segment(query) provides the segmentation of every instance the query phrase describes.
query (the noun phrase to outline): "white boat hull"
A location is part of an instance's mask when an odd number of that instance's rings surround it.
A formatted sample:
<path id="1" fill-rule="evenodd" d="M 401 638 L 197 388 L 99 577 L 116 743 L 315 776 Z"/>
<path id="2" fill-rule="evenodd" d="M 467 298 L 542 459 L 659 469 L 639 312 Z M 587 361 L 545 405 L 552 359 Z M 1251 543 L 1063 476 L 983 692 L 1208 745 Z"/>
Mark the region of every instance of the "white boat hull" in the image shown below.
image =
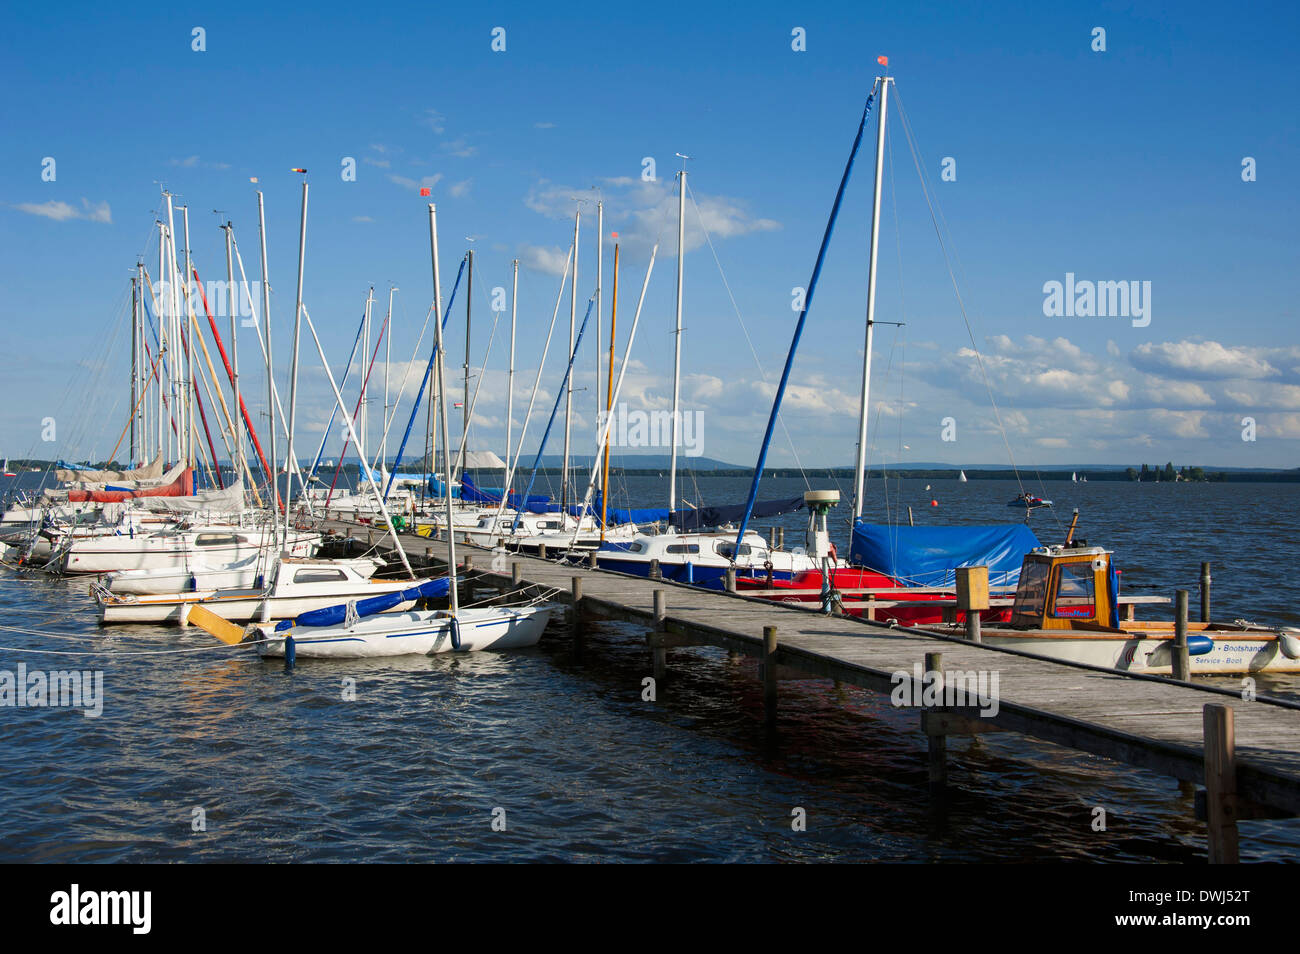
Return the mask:
<path id="1" fill-rule="evenodd" d="M 554 607 L 541 606 L 524 608 L 494 608 L 463 610 L 458 616 L 460 643 L 459 650 L 453 644 L 451 622 L 446 612 L 385 613 L 365 618 L 353 626 L 296 627 L 286 633 L 293 635 L 296 658 L 358 658 L 415 655 L 432 655 L 445 652 L 494 651 L 532 647 L 539 641 Z M 265 657 L 284 657 L 286 632 L 277 633 L 270 626 L 258 628 L 267 641 L 258 644 L 259 654 Z"/>
<path id="2" fill-rule="evenodd" d="M 1161 636 L 1133 637 L 1074 634 L 1060 637 L 1037 634 L 1009 634 L 986 630 L 981 635 L 983 644 L 1010 648 L 1063 660 L 1131 672 L 1169 675 L 1172 671 L 1172 659 L 1168 639 Z M 1278 637 L 1268 632 L 1252 633 L 1215 633 L 1211 651 L 1189 657 L 1191 675 L 1226 674 L 1243 674 L 1261 672 L 1300 672 L 1300 659 L 1288 657 Z"/>

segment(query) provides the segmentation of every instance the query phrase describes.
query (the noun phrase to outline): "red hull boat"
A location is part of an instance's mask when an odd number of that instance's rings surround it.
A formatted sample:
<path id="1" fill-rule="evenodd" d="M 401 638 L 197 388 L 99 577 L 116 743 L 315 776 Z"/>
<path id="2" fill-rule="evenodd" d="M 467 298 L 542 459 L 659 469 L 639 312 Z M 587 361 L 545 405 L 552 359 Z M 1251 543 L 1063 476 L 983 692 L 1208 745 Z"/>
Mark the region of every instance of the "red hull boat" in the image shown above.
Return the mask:
<path id="1" fill-rule="evenodd" d="M 884 574 L 863 568 L 841 567 L 831 571 L 831 585 L 845 604 L 844 615 L 865 616 L 868 607 L 850 604 L 863 603 L 873 597 L 878 604 L 874 609 L 874 619 L 883 622 L 892 621 L 904 626 L 935 624 L 945 622 L 965 622 L 965 611 L 956 609 L 956 590 L 944 588 L 910 587 Z M 737 577 L 737 590 L 747 595 L 783 602 L 819 604 L 821 600 L 822 575 L 819 570 L 802 571 L 787 580 Z M 1011 599 L 1006 606 L 995 606 L 980 612 L 981 622 L 1006 623 L 1010 621 Z"/>

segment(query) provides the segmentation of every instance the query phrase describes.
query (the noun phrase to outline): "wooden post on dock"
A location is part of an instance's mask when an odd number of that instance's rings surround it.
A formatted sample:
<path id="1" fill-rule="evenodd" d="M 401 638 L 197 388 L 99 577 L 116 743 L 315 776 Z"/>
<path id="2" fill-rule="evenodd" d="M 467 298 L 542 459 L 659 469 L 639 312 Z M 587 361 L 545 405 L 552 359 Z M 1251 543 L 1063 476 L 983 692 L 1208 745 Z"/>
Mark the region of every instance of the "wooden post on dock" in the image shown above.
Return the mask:
<path id="1" fill-rule="evenodd" d="M 1211 563 L 1202 561 L 1200 579 L 1200 621 L 1206 623 L 1210 622 Z"/>
<path id="2" fill-rule="evenodd" d="M 522 579 L 522 567 L 519 561 L 512 561 L 511 566 L 511 583 L 513 587 L 517 588 L 521 585 Z"/>
<path id="3" fill-rule="evenodd" d="M 653 593 L 653 614 L 656 634 L 664 632 L 666 615 L 666 591 L 657 588 Z M 653 676 L 657 684 L 666 676 L 666 649 L 661 646 L 655 646 L 652 651 L 653 667 Z"/>
<path id="4" fill-rule="evenodd" d="M 1206 796 L 1206 813 L 1209 842 L 1209 860 L 1211 864 L 1234 864 L 1238 862 L 1238 845 L 1234 709 L 1218 702 L 1204 705 L 1203 713 Z"/>
<path id="5" fill-rule="evenodd" d="M 588 552 L 588 567 L 591 569 L 597 569 L 597 553 L 594 549 Z"/>
<path id="6" fill-rule="evenodd" d="M 957 609 L 965 612 L 966 628 L 966 637 L 971 641 L 977 643 L 981 642 L 980 611 L 989 609 L 988 570 L 987 566 L 975 566 L 971 567 L 957 567 L 956 572 Z"/>
<path id="7" fill-rule="evenodd" d="M 932 794 L 941 793 L 946 787 L 947 778 L 946 755 L 946 735 L 928 735 L 928 783 Z M 943 683 L 942 652 L 927 652 L 925 658 L 922 694 L 926 691 L 926 686 L 936 679 L 941 694 Z"/>
<path id="8" fill-rule="evenodd" d="M 731 593 L 735 593 L 737 589 L 736 580 L 736 567 L 733 565 L 727 567 L 725 571 L 725 591 Z"/>
<path id="9" fill-rule="evenodd" d="M 546 544 L 543 542 L 538 544 L 538 555 L 540 559 L 545 560 L 547 559 L 547 549 Z"/>
<path id="10" fill-rule="evenodd" d="M 777 714 L 777 667 L 776 663 L 777 641 L 777 627 L 766 625 L 763 629 L 763 653 L 762 668 L 765 721 L 768 727 L 775 727 Z"/>
<path id="11" fill-rule="evenodd" d="M 1190 677 L 1190 658 L 1187 633 L 1188 621 L 1188 590 L 1176 590 L 1175 607 L 1175 634 L 1171 650 L 1173 679 L 1187 681 Z"/>
<path id="12" fill-rule="evenodd" d="M 874 593 L 868 593 L 866 601 L 867 605 L 864 612 L 866 620 L 875 621 L 877 617 L 876 603 L 876 598 Z"/>
<path id="13" fill-rule="evenodd" d="M 580 651 L 583 646 L 582 599 L 583 580 L 581 576 L 574 576 L 571 578 L 572 592 L 571 626 L 573 637 L 575 651 Z"/>
<path id="14" fill-rule="evenodd" d="M 649 574 L 649 578 L 653 580 L 658 580 L 662 579 L 662 575 L 660 565 L 658 559 L 656 558 L 650 561 Z"/>

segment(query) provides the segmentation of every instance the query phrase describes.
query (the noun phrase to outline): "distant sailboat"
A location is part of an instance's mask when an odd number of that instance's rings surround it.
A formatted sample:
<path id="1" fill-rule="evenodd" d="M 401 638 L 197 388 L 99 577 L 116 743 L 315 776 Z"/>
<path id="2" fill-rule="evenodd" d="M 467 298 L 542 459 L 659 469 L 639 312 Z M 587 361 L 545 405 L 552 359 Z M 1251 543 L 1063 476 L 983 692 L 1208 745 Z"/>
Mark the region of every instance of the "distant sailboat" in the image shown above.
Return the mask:
<path id="1" fill-rule="evenodd" d="M 3 477 L 14 477 L 18 475 L 10 470 L 9 460 L 6 456 L 3 461 Z"/>
<path id="2" fill-rule="evenodd" d="M 959 482 L 967 482 L 967 478 L 963 470 L 959 472 Z"/>
<path id="3" fill-rule="evenodd" d="M 1078 478 L 1076 473 L 1072 472 L 1071 478 L 1072 482 L 1078 482 Z"/>

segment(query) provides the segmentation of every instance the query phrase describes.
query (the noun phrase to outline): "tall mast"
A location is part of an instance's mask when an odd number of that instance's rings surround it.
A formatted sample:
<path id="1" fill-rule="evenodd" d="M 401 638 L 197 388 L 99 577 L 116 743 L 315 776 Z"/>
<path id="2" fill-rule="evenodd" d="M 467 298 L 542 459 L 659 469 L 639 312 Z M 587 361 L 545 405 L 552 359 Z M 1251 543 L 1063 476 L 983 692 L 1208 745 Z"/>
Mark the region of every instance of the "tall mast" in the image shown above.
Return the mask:
<path id="1" fill-rule="evenodd" d="M 893 78 L 884 76 L 876 78 L 880 89 L 876 162 L 870 247 L 866 323 L 857 456 L 854 479 L 853 517 L 855 522 L 861 519 L 864 506 L 864 488 L 868 430 L 869 393 L 875 311 L 878 242 L 886 127 L 887 93 Z"/>
<path id="2" fill-rule="evenodd" d="M 462 445 L 468 447 L 468 430 L 470 422 L 470 386 L 471 360 L 471 321 L 474 256 L 473 248 L 467 252 L 468 258 L 467 292 L 466 299 L 466 326 L 463 409 Z M 460 464 L 463 470 L 463 459 Z"/>
<path id="3" fill-rule="evenodd" d="M 602 339 L 603 243 L 604 232 L 603 225 L 603 200 L 598 199 L 597 206 L 597 278 L 595 298 L 596 324 L 595 348 L 593 350 L 595 357 L 595 395 L 598 407 L 601 378 L 601 364 L 600 343 Z M 601 488 L 604 494 L 604 485 L 602 481 Z"/>
<path id="4" fill-rule="evenodd" d="M 131 280 L 132 292 L 131 367 L 130 390 L 131 413 L 130 426 L 130 443 L 131 467 L 137 467 L 140 463 L 138 452 L 136 423 L 138 414 L 138 358 L 139 336 L 139 297 L 138 278 L 133 276 Z"/>
<path id="5" fill-rule="evenodd" d="M 194 415 L 195 391 L 193 357 L 193 342 L 185 348 L 186 369 L 185 373 L 186 439 L 186 459 L 188 466 L 193 467 L 196 459 L 194 448 L 196 433 Z M 187 327 L 191 296 L 192 259 L 191 254 L 188 215 L 188 206 L 182 206 L 186 259 L 184 283 L 185 290 L 184 305 L 179 321 L 182 328 Z M 182 340 L 188 340 L 189 334 L 181 334 Z"/>
<path id="6" fill-rule="evenodd" d="M 370 352 L 371 328 L 371 321 L 374 298 L 372 285 L 369 289 L 364 313 L 363 332 L 362 362 L 360 366 L 362 373 L 362 380 L 360 400 L 360 415 L 358 423 L 358 430 L 361 435 L 368 440 L 368 367 L 367 363 Z M 361 467 L 368 467 L 369 463 L 363 455 L 361 459 Z"/>
<path id="7" fill-rule="evenodd" d="M 180 291 L 177 272 L 173 195 L 167 192 L 168 238 L 167 273 L 169 277 L 168 288 L 170 300 L 169 305 L 169 332 L 171 357 L 168 359 L 171 425 L 167 430 L 168 445 L 176 451 L 174 459 L 178 463 L 183 455 L 182 443 L 184 422 L 179 408 L 178 397 L 177 362 L 183 360 L 179 345 L 178 295 Z"/>
<path id="8" fill-rule="evenodd" d="M 572 374 L 567 377 L 565 400 L 566 404 L 561 489 L 561 514 L 567 513 L 570 446 L 572 406 Z M 568 354 L 572 356 L 575 343 L 576 325 L 576 302 L 578 275 L 580 207 L 575 213 L 573 268 L 569 336 L 569 349 Z"/>
<path id="9" fill-rule="evenodd" d="M 612 412 L 616 335 L 616 323 L 619 255 L 619 246 L 616 240 L 614 248 L 612 300 L 611 311 L 611 327 L 609 357 L 609 369 L 607 380 L 606 423 L 605 432 L 608 433 L 609 419 Z M 602 499 L 601 526 L 601 543 L 605 540 L 608 505 L 608 481 L 610 450 L 609 440 L 605 438 L 603 470 L 600 484 Z"/>
<path id="10" fill-rule="evenodd" d="M 164 377 L 165 365 L 163 359 L 169 344 L 169 334 L 165 325 L 167 307 L 166 302 L 167 286 L 165 266 L 167 239 L 167 223 L 159 221 L 158 293 L 155 300 L 155 320 L 157 328 L 157 353 L 155 357 L 157 384 L 156 452 L 165 458 L 166 452 L 165 426 L 166 412 Z"/>
<path id="11" fill-rule="evenodd" d="M 459 611 L 456 579 L 455 535 L 453 531 L 453 513 L 451 487 L 451 456 L 447 421 L 446 380 L 444 372 L 444 354 L 442 329 L 436 215 L 436 205 L 428 203 L 434 299 L 436 366 L 440 397 L 439 410 L 444 445 L 443 462 L 444 467 L 445 493 L 446 534 L 448 546 L 448 572 L 451 582 L 449 589 L 450 611 L 454 618 Z"/>
<path id="12" fill-rule="evenodd" d="M 273 373 L 270 301 L 263 193 L 259 190 L 257 194 L 261 256 L 261 275 L 265 340 L 268 407 L 270 426 L 269 447 L 270 451 L 271 485 L 269 497 L 271 501 L 273 538 L 279 529 L 279 497 L 278 476 L 276 403 Z M 286 511 L 286 531 L 287 535 L 287 515 Z M 289 485 L 286 480 L 286 492 Z"/>
<path id="13" fill-rule="evenodd" d="M 671 525 L 673 512 L 676 506 L 677 451 L 679 438 L 679 404 L 682 316 L 684 252 L 684 205 L 686 172 L 684 168 L 678 172 L 679 194 L 679 219 L 674 350 L 673 394 L 671 416 L 671 430 L 672 438 L 670 456 L 669 519 Z"/>
<path id="14" fill-rule="evenodd" d="M 309 187 L 305 178 L 302 183 L 300 229 L 300 242 L 294 326 L 290 378 L 290 401 L 286 461 L 296 463 L 294 443 L 296 430 L 298 366 L 303 304 L 303 288 L 305 257 L 305 235 Z M 285 541 L 287 546 L 288 525 L 287 500 L 286 502 L 285 527 Z M 287 469 L 291 469 L 291 463 Z"/>
<path id="15" fill-rule="evenodd" d="M 135 396 L 138 407 L 137 414 L 139 425 L 139 433 L 137 439 L 137 463 L 144 464 L 148 455 L 148 431 L 147 402 L 142 399 L 142 393 L 145 386 L 145 375 L 148 364 L 144 359 L 145 334 L 144 321 L 144 295 L 143 262 L 138 260 L 136 268 L 136 286 L 140 294 L 139 307 L 135 316 L 135 320 L 138 333 L 134 357 L 136 388 Z"/>
<path id="16" fill-rule="evenodd" d="M 237 300 L 239 295 L 233 276 L 232 235 L 232 224 L 229 220 L 222 228 L 225 234 L 228 282 L 227 302 L 230 313 L 232 380 L 235 414 L 235 458 L 233 462 L 237 479 L 245 474 L 245 457 L 241 395 L 239 372 L 237 340 L 238 310 Z"/>
<path id="17" fill-rule="evenodd" d="M 512 288 L 510 342 L 507 385 L 506 453 L 504 458 L 507 468 L 507 476 L 512 474 L 510 466 L 512 441 L 513 393 L 513 379 L 515 371 L 515 350 L 516 334 L 518 274 L 519 262 L 516 258 L 512 264 Z M 508 502 L 512 487 L 507 485 L 503 492 L 503 499 Z"/>

